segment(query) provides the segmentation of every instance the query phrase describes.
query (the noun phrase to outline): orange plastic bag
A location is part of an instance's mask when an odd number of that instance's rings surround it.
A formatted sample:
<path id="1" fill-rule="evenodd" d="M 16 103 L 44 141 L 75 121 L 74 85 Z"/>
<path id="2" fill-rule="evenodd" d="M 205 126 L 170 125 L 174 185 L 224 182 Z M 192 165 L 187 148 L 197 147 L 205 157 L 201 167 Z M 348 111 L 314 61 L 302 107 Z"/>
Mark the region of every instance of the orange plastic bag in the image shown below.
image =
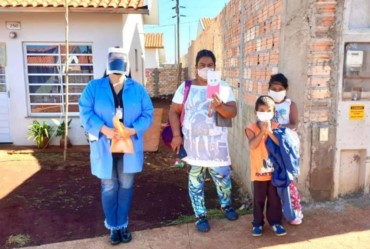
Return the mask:
<path id="1" fill-rule="evenodd" d="M 113 153 L 130 153 L 130 154 L 134 153 L 134 148 L 133 143 L 131 137 L 126 138 L 113 138 L 111 142 L 111 146 L 110 151 Z M 127 137 L 127 131 L 126 131 L 124 126 L 119 120 L 119 118 L 116 114 L 113 118 L 113 123 L 115 128 L 121 136 L 126 137 Z"/>

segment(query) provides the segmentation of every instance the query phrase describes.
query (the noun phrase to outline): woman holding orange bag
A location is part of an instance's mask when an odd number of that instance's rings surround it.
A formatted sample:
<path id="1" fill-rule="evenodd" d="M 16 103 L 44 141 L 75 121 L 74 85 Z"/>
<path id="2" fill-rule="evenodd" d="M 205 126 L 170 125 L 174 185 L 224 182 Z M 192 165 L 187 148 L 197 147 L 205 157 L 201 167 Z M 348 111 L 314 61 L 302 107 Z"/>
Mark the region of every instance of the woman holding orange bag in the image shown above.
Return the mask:
<path id="1" fill-rule="evenodd" d="M 135 174 L 142 171 L 144 158 L 143 153 L 143 137 L 145 132 L 151 125 L 153 118 L 153 105 L 144 87 L 130 78 L 125 77 L 129 71 L 127 56 L 121 48 L 108 48 L 107 77 L 90 81 L 84 90 L 79 101 L 80 116 L 83 127 L 89 133 L 91 173 L 101 179 L 101 187 L 102 204 L 105 217 L 105 225 L 110 231 L 111 244 L 126 243 L 132 240 L 131 235 L 127 228 L 128 224 L 128 217 L 133 196 L 133 186 Z M 132 141 L 133 153 L 111 153 L 111 141 L 121 141 L 119 140 Z M 114 118 L 118 119 L 121 124 L 114 125 Z"/>

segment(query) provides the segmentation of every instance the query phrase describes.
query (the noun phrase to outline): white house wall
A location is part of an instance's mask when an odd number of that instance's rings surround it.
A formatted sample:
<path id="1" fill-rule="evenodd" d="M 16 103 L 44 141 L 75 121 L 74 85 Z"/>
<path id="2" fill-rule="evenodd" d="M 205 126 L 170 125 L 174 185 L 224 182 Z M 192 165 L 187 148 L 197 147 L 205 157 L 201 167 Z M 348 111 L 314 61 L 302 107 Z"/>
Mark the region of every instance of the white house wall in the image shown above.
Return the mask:
<path id="1" fill-rule="evenodd" d="M 159 49 L 159 65 L 167 63 L 166 62 L 165 50 L 164 48 L 160 48 L 162 49 Z"/>
<path id="2" fill-rule="evenodd" d="M 342 31 L 342 38 L 340 42 L 338 74 L 339 74 L 337 101 L 338 99 L 336 142 L 334 181 L 334 185 L 333 198 L 349 194 L 360 191 L 366 193 L 370 193 L 370 112 L 370 101 L 369 92 L 363 92 L 363 99 L 357 100 L 344 99 L 344 95 L 351 93 L 345 91 L 343 84 L 345 73 L 343 69 L 345 64 L 345 57 L 344 48 L 347 43 L 365 43 L 370 44 L 370 18 L 368 14 L 370 10 L 370 4 L 368 0 L 346 0 L 344 8 L 344 17 Z M 364 115 L 362 120 L 355 120 L 350 118 L 350 114 L 351 106 L 362 105 L 364 108 Z M 370 60 L 364 60 L 364 67 L 369 65 Z M 364 81 L 365 84 L 369 82 Z"/>
<path id="3" fill-rule="evenodd" d="M 49 117 L 45 118 L 35 117 L 29 117 L 27 111 L 27 92 L 23 46 L 24 42 L 54 42 L 63 43 L 65 39 L 65 30 L 64 13 L 1 13 L 0 18 L 0 42 L 6 42 L 7 57 L 6 78 L 8 84 L 8 88 L 10 92 L 10 119 L 11 133 L 14 145 L 30 145 L 34 143 L 27 139 L 27 130 L 32 121 L 36 119 L 40 121 L 47 121 L 51 122 L 51 118 L 59 118 L 57 117 Z M 93 55 L 94 77 L 99 79 L 103 75 L 106 65 L 106 60 L 108 47 L 115 46 L 123 46 L 130 51 L 130 58 L 132 61 L 132 49 L 129 49 L 131 44 L 140 49 L 143 47 L 142 43 L 139 38 L 139 34 L 132 33 L 136 31 L 142 32 L 142 18 L 139 14 L 132 18 L 123 18 L 122 15 L 100 14 L 70 13 L 70 21 L 69 38 L 70 42 L 81 42 L 92 43 Z M 86 139 L 82 130 L 78 116 L 74 116 L 69 133 L 72 143 L 76 145 L 82 144 L 86 144 Z M 14 21 L 21 22 L 21 30 L 16 30 L 18 37 L 15 39 L 9 39 L 9 31 L 5 26 L 5 21 Z M 133 72 L 133 76 L 137 79 L 142 72 L 141 67 L 138 71 Z M 54 139 L 52 143 L 57 144 L 59 139 Z M 128 19 L 126 25 L 123 24 L 124 19 Z M 137 27 L 131 29 L 126 27 Z"/>
<path id="4" fill-rule="evenodd" d="M 159 25 L 159 13 L 158 4 L 158 0 L 148 0 L 146 1 L 144 1 L 144 3 L 147 2 L 148 6 L 149 11 L 150 10 L 148 15 L 144 15 L 143 17 L 144 21 L 145 24 L 150 25 Z"/>
<path id="5" fill-rule="evenodd" d="M 146 48 L 145 51 L 145 68 L 155 68 L 159 67 L 159 60 L 158 49 L 154 48 Z"/>
<path id="6" fill-rule="evenodd" d="M 144 58 L 145 54 L 144 49 L 144 38 L 143 23 L 143 19 L 142 15 L 138 14 L 132 14 L 130 15 L 126 15 L 122 16 L 122 23 L 124 23 L 122 30 L 122 37 L 123 47 L 127 52 L 128 50 L 131 71 L 131 75 L 133 79 L 143 84 L 144 80 L 144 73 L 143 75 L 144 67 Z M 135 50 L 137 51 L 135 54 Z"/>

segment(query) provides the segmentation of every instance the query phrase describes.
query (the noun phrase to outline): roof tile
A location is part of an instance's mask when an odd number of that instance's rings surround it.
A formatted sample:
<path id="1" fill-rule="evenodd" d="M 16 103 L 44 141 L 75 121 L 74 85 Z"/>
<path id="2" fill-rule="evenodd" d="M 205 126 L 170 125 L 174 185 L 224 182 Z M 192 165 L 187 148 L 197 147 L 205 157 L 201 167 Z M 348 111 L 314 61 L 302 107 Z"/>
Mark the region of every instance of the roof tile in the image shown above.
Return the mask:
<path id="1" fill-rule="evenodd" d="M 127 9 L 131 8 L 135 9 L 147 7 L 144 3 L 144 0 L 69 0 L 69 7 L 92 8 L 120 8 Z M 11 0 L 0 0 L 0 8 L 7 8 L 26 7 L 30 8 L 43 7 L 64 7 L 65 0 L 32 0 L 34 1 L 27 0 L 23 1 Z"/>
<path id="2" fill-rule="evenodd" d="M 145 48 L 164 48 L 163 43 L 163 33 L 147 33 L 144 35 L 145 39 Z"/>
<path id="3" fill-rule="evenodd" d="M 213 18 L 201 18 L 200 21 L 202 25 L 203 29 L 204 30 L 208 29 L 210 25 L 214 22 Z"/>

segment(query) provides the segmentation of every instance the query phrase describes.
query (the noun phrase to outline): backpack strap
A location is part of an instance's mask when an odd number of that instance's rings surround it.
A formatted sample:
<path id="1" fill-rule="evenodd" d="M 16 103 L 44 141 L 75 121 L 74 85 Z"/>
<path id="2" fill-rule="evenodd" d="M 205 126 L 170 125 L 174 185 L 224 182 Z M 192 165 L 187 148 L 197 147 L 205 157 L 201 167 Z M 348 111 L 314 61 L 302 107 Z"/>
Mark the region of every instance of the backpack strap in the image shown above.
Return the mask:
<path id="1" fill-rule="evenodd" d="M 190 89 L 192 82 L 191 80 L 186 80 L 185 83 L 184 95 L 182 105 L 182 109 L 180 117 L 180 125 L 182 125 L 184 117 L 185 112 L 184 107 L 184 105 L 187 100 L 190 90 Z"/>
<path id="2" fill-rule="evenodd" d="M 185 103 L 188 97 L 190 90 L 190 89 L 192 82 L 191 80 L 186 80 L 185 84 L 184 95 L 183 104 Z"/>

